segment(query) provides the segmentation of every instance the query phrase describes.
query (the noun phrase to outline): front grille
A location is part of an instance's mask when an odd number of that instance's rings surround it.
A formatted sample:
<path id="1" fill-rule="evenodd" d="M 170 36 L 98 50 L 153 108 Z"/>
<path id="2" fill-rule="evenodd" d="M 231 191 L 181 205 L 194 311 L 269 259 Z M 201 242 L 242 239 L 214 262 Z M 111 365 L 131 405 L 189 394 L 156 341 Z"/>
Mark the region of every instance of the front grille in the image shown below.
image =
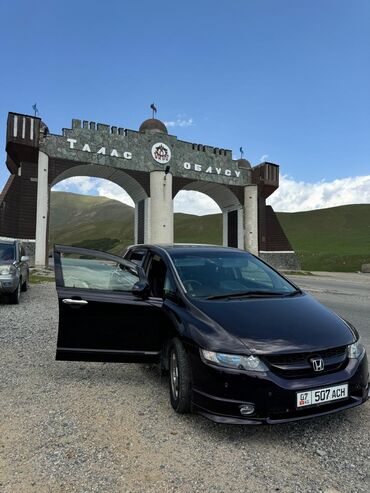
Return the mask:
<path id="1" fill-rule="evenodd" d="M 322 351 L 315 352 L 295 353 L 291 354 L 271 355 L 266 357 L 271 364 L 292 364 L 307 361 L 314 356 L 318 356 L 322 358 L 328 358 L 333 356 L 342 355 L 346 350 L 346 346 L 342 346 L 340 347 L 333 348 Z"/>
<path id="2" fill-rule="evenodd" d="M 291 378 L 317 376 L 337 371 L 344 367 L 347 361 L 347 353 L 346 346 L 343 346 L 314 352 L 295 353 L 275 355 L 266 355 L 264 358 L 273 372 L 286 378 Z M 309 359 L 314 358 L 322 358 L 324 362 L 324 370 L 319 372 L 315 372 Z"/>

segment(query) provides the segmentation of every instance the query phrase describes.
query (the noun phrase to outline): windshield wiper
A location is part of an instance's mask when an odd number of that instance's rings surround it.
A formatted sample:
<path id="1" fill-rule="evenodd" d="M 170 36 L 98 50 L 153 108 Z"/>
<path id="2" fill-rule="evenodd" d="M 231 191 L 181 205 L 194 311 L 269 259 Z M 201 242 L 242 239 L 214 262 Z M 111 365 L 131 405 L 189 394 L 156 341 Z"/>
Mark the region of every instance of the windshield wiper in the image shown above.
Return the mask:
<path id="1" fill-rule="evenodd" d="M 272 291 L 253 290 L 255 291 L 251 291 L 237 292 L 216 295 L 212 295 L 205 298 L 206 300 L 225 299 L 230 298 L 253 297 L 277 296 L 285 296 L 285 293 L 273 291 Z"/>
<path id="2" fill-rule="evenodd" d="M 302 294 L 302 290 L 301 289 L 297 289 L 289 293 L 285 294 L 284 293 L 284 297 L 291 297 L 295 296 L 299 294 Z"/>

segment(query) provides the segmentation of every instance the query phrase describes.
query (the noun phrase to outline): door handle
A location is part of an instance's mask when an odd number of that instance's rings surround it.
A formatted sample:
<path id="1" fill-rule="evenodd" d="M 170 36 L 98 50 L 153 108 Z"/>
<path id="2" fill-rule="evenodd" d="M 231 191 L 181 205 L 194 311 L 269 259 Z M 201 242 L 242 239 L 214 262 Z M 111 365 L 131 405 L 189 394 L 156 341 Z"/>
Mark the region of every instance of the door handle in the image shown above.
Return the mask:
<path id="1" fill-rule="evenodd" d="M 61 301 L 65 304 L 70 305 L 87 305 L 88 303 L 88 301 L 80 299 L 64 299 Z"/>

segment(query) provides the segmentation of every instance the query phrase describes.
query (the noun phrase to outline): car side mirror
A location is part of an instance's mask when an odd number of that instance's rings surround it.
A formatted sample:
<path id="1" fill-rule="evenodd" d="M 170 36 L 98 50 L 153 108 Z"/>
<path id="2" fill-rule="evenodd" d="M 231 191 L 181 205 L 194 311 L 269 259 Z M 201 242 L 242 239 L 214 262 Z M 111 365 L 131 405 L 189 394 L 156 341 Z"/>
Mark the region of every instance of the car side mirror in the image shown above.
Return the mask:
<path id="1" fill-rule="evenodd" d="M 29 256 L 22 256 L 21 258 L 21 262 L 28 262 L 29 260 Z"/>
<path id="2" fill-rule="evenodd" d="M 147 298 L 149 296 L 150 292 L 150 287 L 148 282 L 144 280 L 143 280 L 136 282 L 132 288 L 132 293 L 136 296 L 143 298 Z"/>

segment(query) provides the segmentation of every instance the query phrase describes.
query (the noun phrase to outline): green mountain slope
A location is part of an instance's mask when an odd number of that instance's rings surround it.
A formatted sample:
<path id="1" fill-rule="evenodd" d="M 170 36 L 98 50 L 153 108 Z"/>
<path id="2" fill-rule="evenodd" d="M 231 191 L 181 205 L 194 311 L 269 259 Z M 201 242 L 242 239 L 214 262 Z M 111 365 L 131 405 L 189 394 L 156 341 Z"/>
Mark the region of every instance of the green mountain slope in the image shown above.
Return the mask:
<path id="1" fill-rule="evenodd" d="M 278 213 L 279 220 L 294 249 L 298 252 L 303 269 L 311 270 L 346 271 L 358 271 L 362 263 L 370 263 L 370 204 L 361 204 L 336 207 L 305 212 L 289 213 Z"/>
<path id="2" fill-rule="evenodd" d="M 358 271 L 362 263 L 370 262 L 370 204 L 352 205 L 306 212 L 288 213 L 277 213 L 279 219 L 293 247 L 300 257 L 302 268 L 308 270 Z M 50 239 L 51 245 L 56 243 L 94 248 L 120 254 L 127 245 L 134 243 L 134 233 L 133 229 L 134 209 L 117 201 L 103 197 L 87 196 L 62 192 L 51 192 Z M 199 216 L 177 213 L 174 220 L 175 242 L 221 244 L 222 240 L 222 215 L 218 214 Z"/>
<path id="3" fill-rule="evenodd" d="M 105 251 L 111 251 L 115 253 L 121 253 L 124 247 L 134 242 L 133 222 L 134 218 L 134 209 L 120 202 L 103 197 L 87 196 L 62 192 L 52 192 L 50 202 L 50 245 L 57 243 L 99 249 Z"/>

